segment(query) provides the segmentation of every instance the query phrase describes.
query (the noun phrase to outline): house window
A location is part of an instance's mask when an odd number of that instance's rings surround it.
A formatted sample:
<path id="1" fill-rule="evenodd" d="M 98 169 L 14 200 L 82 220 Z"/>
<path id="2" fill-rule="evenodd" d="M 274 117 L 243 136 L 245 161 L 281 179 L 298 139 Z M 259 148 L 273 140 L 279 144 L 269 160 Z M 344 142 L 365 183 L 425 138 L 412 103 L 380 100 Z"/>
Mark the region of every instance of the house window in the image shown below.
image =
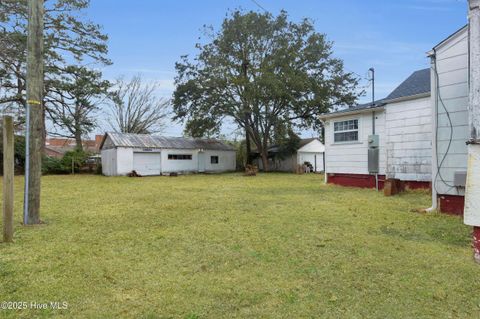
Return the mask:
<path id="1" fill-rule="evenodd" d="M 347 142 L 358 141 L 358 119 L 353 119 L 355 120 L 351 120 L 336 122 L 334 122 L 334 142 L 336 143 Z"/>
<path id="2" fill-rule="evenodd" d="M 192 160 L 192 155 L 190 154 L 168 154 L 168 159 L 171 160 Z"/>
<path id="3" fill-rule="evenodd" d="M 211 164 L 218 164 L 219 162 L 219 157 L 217 156 L 211 156 Z"/>

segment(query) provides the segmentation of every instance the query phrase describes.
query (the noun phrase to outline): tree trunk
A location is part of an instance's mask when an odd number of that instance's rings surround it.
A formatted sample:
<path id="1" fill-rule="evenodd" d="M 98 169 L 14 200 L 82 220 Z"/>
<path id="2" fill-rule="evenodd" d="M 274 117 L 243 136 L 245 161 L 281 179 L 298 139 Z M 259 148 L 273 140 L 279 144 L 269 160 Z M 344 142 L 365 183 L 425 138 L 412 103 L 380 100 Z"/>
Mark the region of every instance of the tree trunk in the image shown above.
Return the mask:
<path id="1" fill-rule="evenodd" d="M 81 151 L 83 151 L 82 136 L 81 129 L 80 131 L 77 127 L 75 130 L 75 134 L 76 150 Z"/>
<path id="2" fill-rule="evenodd" d="M 249 133 L 248 134 L 248 130 L 246 127 L 245 131 L 246 149 L 246 165 L 250 165 L 252 164 L 251 147 L 251 143 Z"/>
<path id="3" fill-rule="evenodd" d="M 266 149 L 262 149 L 261 154 L 262 161 L 263 167 L 264 172 L 268 172 L 269 170 L 268 155 L 268 151 Z"/>

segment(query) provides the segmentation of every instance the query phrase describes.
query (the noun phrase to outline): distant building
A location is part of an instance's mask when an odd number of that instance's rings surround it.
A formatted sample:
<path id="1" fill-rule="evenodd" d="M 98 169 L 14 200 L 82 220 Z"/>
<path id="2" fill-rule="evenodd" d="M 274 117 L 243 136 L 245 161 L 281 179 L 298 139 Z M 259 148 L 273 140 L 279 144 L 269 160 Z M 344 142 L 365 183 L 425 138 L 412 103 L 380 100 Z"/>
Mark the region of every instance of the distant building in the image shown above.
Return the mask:
<path id="1" fill-rule="evenodd" d="M 153 135 L 114 133 L 106 133 L 100 146 L 102 163 L 102 171 L 104 175 L 111 176 L 125 175 L 133 171 L 141 175 L 159 175 L 175 173 L 216 172 L 234 171 L 236 167 L 236 153 L 233 147 L 215 139 L 203 139 L 176 137 L 166 137 Z"/>
<path id="2" fill-rule="evenodd" d="M 45 141 L 45 155 L 53 157 L 61 158 L 66 152 L 74 150 L 76 147 L 76 143 L 75 139 L 71 138 L 47 137 Z M 94 154 L 98 154 L 100 150 L 100 144 L 103 138 L 103 135 L 96 135 L 94 140 L 82 140 L 83 148 L 86 152 Z"/>
<path id="3" fill-rule="evenodd" d="M 306 139 L 301 139 L 299 145 L 299 149 L 291 155 L 286 155 L 280 154 L 280 147 L 276 145 L 270 146 L 268 150 L 269 171 L 295 172 L 298 166 L 306 164 L 312 172 L 322 172 L 324 169 L 324 155 L 325 147 L 318 138 L 310 138 Z M 260 170 L 263 170 L 263 163 L 258 153 L 257 155 L 256 164 Z"/>

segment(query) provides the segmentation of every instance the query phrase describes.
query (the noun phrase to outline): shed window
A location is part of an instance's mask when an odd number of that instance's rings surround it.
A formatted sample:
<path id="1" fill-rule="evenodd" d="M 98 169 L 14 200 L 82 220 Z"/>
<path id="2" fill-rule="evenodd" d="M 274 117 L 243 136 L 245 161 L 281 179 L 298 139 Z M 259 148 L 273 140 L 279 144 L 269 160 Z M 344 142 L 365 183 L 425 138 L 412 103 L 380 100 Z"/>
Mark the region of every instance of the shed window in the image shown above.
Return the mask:
<path id="1" fill-rule="evenodd" d="M 334 122 L 334 142 L 336 143 L 347 142 L 358 141 L 358 119 L 353 119 L 355 120 L 351 120 L 336 122 Z"/>
<path id="2" fill-rule="evenodd" d="M 168 154 L 168 159 L 171 160 L 192 160 L 192 155 L 190 154 Z"/>
<path id="3" fill-rule="evenodd" d="M 219 157 L 217 156 L 211 156 L 211 164 L 218 164 L 219 162 Z"/>

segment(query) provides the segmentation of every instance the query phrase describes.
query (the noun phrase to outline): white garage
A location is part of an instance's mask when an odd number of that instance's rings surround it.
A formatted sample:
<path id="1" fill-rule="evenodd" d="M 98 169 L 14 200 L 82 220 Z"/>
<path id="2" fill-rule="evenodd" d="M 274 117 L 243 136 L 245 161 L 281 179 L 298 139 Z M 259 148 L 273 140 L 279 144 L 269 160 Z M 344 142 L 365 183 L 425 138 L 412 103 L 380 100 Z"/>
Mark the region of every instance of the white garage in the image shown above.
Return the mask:
<path id="1" fill-rule="evenodd" d="M 104 175 L 109 176 L 125 175 L 133 171 L 143 176 L 161 175 L 173 173 L 210 172 L 219 172 L 234 171 L 236 167 L 236 153 L 233 147 L 215 139 L 200 139 L 176 137 L 167 137 L 151 135 L 115 133 L 106 133 L 101 143 L 102 171 Z"/>

